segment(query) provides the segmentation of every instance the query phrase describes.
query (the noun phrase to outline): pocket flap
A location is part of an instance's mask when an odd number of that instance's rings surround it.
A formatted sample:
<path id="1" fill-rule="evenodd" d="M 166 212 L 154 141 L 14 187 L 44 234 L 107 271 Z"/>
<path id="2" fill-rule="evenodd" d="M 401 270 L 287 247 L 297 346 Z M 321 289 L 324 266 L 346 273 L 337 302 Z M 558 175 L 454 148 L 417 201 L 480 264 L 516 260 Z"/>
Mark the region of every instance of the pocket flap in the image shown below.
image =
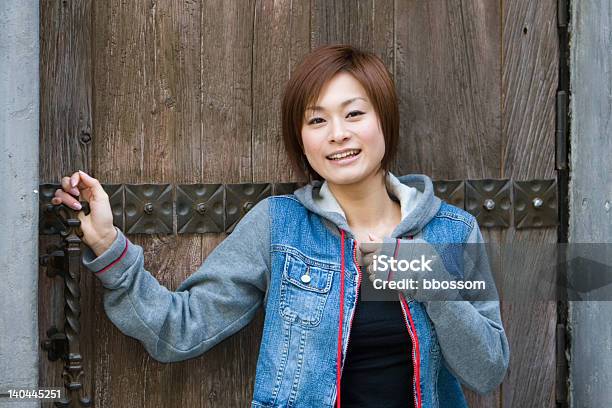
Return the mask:
<path id="1" fill-rule="evenodd" d="M 329 291 L 331 287 L 333 278 L 333 271 L 314 266 L 309 264 L 303 260 L 296 257 L 291 254 L 287 253 L 283 274 L 284 278 L 293 284 L 305 290 L 321 293 L 325 293 Z"/>

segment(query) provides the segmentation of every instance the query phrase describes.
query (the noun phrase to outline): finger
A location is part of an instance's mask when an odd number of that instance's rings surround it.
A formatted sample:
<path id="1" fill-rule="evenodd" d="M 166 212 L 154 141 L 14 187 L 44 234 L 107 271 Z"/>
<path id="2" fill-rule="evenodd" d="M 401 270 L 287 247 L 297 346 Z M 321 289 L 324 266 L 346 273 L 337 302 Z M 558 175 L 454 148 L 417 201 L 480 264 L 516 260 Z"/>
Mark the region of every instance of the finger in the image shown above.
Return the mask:
<path id="1" fill-rule="evenodd" d="M 86 173 L 80 170 L 79 169 L 78 175 L 79 173 L 79 183 L 77 187 L 90 190 L 94 198 L 96 197 L 100 197 L 107 194 L 102 187 L 99 181 Z"/>
<path id="2" fill-rule="evenodd" d="M 61 200 L 60 204 L 62 203 L 75 209 L 76 210 L 80 210 L 82 207 L 80 203 L 73 197 L 64 191 L 60 189 L 55 190 L 55 195 L 54 199 L 59 199 Z"/>
<path id="3" fill-rule="evenodd" d="M 80 175 L 78 171 L 74 173 L 73 173 L 71 177 L 70 178 L 70 183 L 71 187 L 77 187 L 79 183 L 80 179 Z"/>
<path id="4" fill-rule="evenodd" d="M 368 233 L 369 238 L 371 241 L 378 242 L 382 242 L 382 238 L 370 233 Z"/>
<path id="5" fill-rule="evenodd" d="M 359 248 L 362 253 L 366 254 L 374 252 L 378 250 L 382 245 L 381 243 L 375 242 L 364 242 L 360 244 Z"/>
<path id="6" fill-rule="evenodd" d="M 73 195 L 77 196 L 81 195 L 78 189 L 74 187 L 71 186 L 71 178 L 67 176 L 62 178 L 61 183 L 63 190 Z"/>
<path id="7" fill-rule="evenodd" d="M 376 254 L 377 256 L 377 253 L 371 253 L 366 255 L 362 258 L 364 265 L 368 265 L 369 266 L 373 264 L 373 259 Z"/>

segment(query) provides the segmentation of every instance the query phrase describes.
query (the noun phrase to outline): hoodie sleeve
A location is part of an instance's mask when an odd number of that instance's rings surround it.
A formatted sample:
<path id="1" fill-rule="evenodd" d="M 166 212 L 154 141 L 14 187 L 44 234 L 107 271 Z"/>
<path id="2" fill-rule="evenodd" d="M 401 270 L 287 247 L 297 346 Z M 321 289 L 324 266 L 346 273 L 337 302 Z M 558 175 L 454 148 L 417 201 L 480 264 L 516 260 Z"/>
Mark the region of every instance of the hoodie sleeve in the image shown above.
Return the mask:
<path id="1" fill-rule="evenodd" d="M 487 296 L 488 300 L 470 301 L 432 301 L 424 302 L 428 314 L 434 325 L 442 352 L 448 368 L 461 382 L 478 393 L 483 394 L 491 392 L 503 381 L 509 362 L 509 347 L 500 314 L 500 304 L 498 300 L 490 300 L 492 296 Z M 465 273 L 464 280 L 483 279 L 488 282 L 493 282 L 483 238 L 477 223 L 474 218 L 472 228 L 466 243 L 470 245 L 470 256 L 464 256 Z M 491 288 L 496 294 L 498 290 Z"/>
<path id="2" fill-rule="evenodd" d="M 268 198 L 258 203 L 241 219 L 232 232 L 209 254 L 200 267 L 179 286 L 176 291 L 170 291 L 159 283 L 144 267 L 143 247 L 131 243 L 119 229 L 117 237 L 109 249 L 96 258 L 91 249 L 86 247 L 83 256 L 83 264 L 99 278 L 104 287 L 104 308 L 109 318 L 124 334 L 138 339 L 153 358 L 161 362 L 180 361 L 200 355 L 239 330 L 249 323 L 264 299 L 269 282 L 270 270 L 270 223 Z"/>

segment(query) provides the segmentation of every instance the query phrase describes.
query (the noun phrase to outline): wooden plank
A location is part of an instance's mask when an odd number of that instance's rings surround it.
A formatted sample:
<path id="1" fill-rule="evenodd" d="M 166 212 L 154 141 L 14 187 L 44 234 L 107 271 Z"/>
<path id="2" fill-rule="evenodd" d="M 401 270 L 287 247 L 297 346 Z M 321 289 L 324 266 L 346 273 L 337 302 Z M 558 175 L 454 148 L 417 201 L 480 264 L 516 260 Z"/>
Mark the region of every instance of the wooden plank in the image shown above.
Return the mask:
<path id="1" fill-rule="evenodd" d="M 390 72 L 394 73 L 394 49 L 393 45 L 394 21 L 394 2 L 383 0 L 311 0 L 311 48 L 313 49 L 325 44 L 342 43 L 350 44 L 375 53 L 383 60 Z"/>
<path id="2" fill-rule="evenodd" d="M 206 183 L 252 182 L 251 124 L 252 104 L 252 51 L 253 1 L 208 1 L 201 5 L 200 24 L 200 61 L 191 63 L 199 68 L 201 100 L 201 119 L 197 122 L 202 127 L 201 180 Z M 172 389 L 167 389 L 166 404 L 173 406 L 246 406 L 250 403 L 259 341 L 258 324 L 251 325 L 220 343 L 199 358 L 172 365 L 172 370 L 167 374 L 177 377 Z M 210 252 L 225 238 L 225 234 L 203 236 L 199 265 Z"/>
<path id="3" fill-rule="evenodd" d="M 465 178 L 498 177 L 500 173 L 500 74 L 500 2 L 481 1 L 455 2 L 398 2 L 396 13 L 396 83 L 399 92 L 401 120 L 401 141 L 396 168 L 400 174 L 418 172 L 427 174 L 434 178 Z"/>
<path id="4" fill-rule="evenodd" d="M 290 166 L 282 140 L 282 129 L 280 117 L 282 94 L 286 83 L 292 71 L 310 49 L 309 4 L 305 2 L 297 2 L 281 3 L 269 0 L 256 1 L 254 28 L 253 61 L 253 95 L 257 96 L 253 101 L 252 139 L 253 143 L 253 182 L 274 182 L 297 181 Z"/>
<path id="5" fill-rule="evenodd" d="M 609 266 L 612 237 L 612 165 L 609 158 L 612 148 L 612 89 L 612 37 L 609 32 L 612 25 L 612 12 L 609 2 L 592 0 L 571 2 L 572 36 L 570 69 L 572 94 L 571 99 L 571 179 L 569 191 L 569 243 L 608 243 L 607 262 Z M 612 345 L 612 326 L 610 318 L 612 314 L 611 291 L 609 285 L 591 294 L 591 300 L 596 294 L 598 301 L 569 302 L 569 327 L 571 331 L 570 390 L 574 406 L 609 406 L 612 399 L 612 356 L 610 352 Z"/>
<path id="6" fill-rule="evenodd" d="M 520 180 L 542 178 L 555 178 L 554 163 L 555 103 L 558 69 L 558 45 L 556 25 L 556 1 L 532 2 L 522 1 L 503 1 L 502 76 L 502 125 L 503 143 L 501 176 Z M 502 309 L 511 351 L 511 359 L 507 377 L 502 386 L 503 407 L 526 406 L 551 407 L 555 405 L 555 340 L 556 306 L 555 302 L 505 302 Z M 532 247 L 549 245 L 557 240 L 555 227 L 541 230 L 505 230 L 500 242 L 508 243 L 528 241 Z M 529 264 L 523 268 L 526 275 L 514 277 L 526 285 L 530 285 Z"/>
<path id="7" fill-rule="evenodd" d="M 106 180 L 127 183 L 154 182 L 243 182 L 252 180 L 250 145 L 252 32 L 253 4 L 249 2 L 210 2 L 206 4 L 174 2 L 146 6 L 120 4 L 100 5 L 96 19 L 100 34 L 96 45 L 102 56 L 97 75 L 100 131 L 111 136 L 99 151 L 99 170 Z M 98 378 L 106 393 L 96 395 L 102 406 L 183 406 L 219 404 L 225 406 L 242 406 L 250 401 L 258 341 L 253 342 L 251 333 L 240 333 L 211 350 L 202 357 L 176 364 L 160 364 L 152 360 L 139 343 L 121 334 L 110 323 L 101 309 L 101 298 L 99 316 L 104 322 L 103 331 L 110 334 L 100 334 Z M 182 236 L 130 236 L 131 240 L 145 249 L 145 267 L 162 283 L 172 289 L 198 268 L 205 257 L 224 236 Z M 119 84 L 112 79 L 123 78 Z M 116 174 L 121 180 L 111 180 Z"/>
<path id="8" fill-rule="evenodd" d="M 41 183 L 60 183 L 61 179 L 79 169 L 88 171 L 91 165 L 92 100 L 91 53 L 91 0 L 60 2 L 44 0 L 40 5 L 40 51 L 41 55 L 40 66 L 40 126 L 39 175 Z M 47 330 L 53 325 L 62 331 L 64 324 L 64 314 L 63 279 L 59 277 L 53 279 L 46 276 L 46 268 L 40 268 L 38 288 L 39 298 L 38 309 L 39 340 L 47 339 Z M 81 337 L 80 344 L 84 370 L 83 383 L 85 390 L 91 396 L 93 392 L 93 338 L 89 335 L 93 322 L 92 315 L 94 278 L 82 267 L 81 272 Z M 50 362 L 45 351 L 39 349 L 39 387 L 64 387 L 64 381 L 61 376 L 64 364 L 62 360 Z M 40 254 L 46 253 L 47 245 L 60 243 L 60 237 L 40 236 L 39 241 Z M 42 406 L 52 406 L 49 402 Z"/>
<path id="9" fill-rule="evenodd" d="M 500 2 L 469 2 L 398 2 L 395 16 L 396 36 L 396 81 L 400 102 L 400 145 L 395 168 L 397 174 L 424 173 L 436 179 L 499 177 L 502 145 L 501 134 L 499 85 L 500 81 Z M 464 391 L 470 407 L 500 407 L 500 387 L 489 395 L 481 396 L 464 387 Z M 486 242 L 499 242 L 500 231 L 482 229 Z"/>
<path id="10" fill-rule="evenodd" d="M 148 156 L 150 144 L 162 131 L 159 110 L 160 104 L 156 97 L 158 83 L 155 74 L 155 54 L 157 50 L 155 42 L 154 25 L 156 7 L 155 3 L 110 1 L 105 3 L 99 2 L 94 3 L 94 25 L 96 34 L 94 38 L 95 62 L 94 67 L 95 89 L 94 152 L 94 176 L 104 183 L 129 183 L 160 182 L 150 172 L 150 162 L 159 160 L 164 163 L 164 157 Z M 96 327 L 92 335 L 96 340 L 96 360 L 95 375 L 96 387 L 95 402 L 98 407 L 131 406 L 145 407 L 150 396 L 145 387 L 149 373 L 146 369 L 150 359 L 138 341 L 124 335 L 110 322 L 103 309 L 103 289 L 98 281 L 96 288 Z M 146 248 L 148 243 L 158 239 L 130 236 L 131 241 Z M 147 262 L 150 258 L 145 254 Z"/>

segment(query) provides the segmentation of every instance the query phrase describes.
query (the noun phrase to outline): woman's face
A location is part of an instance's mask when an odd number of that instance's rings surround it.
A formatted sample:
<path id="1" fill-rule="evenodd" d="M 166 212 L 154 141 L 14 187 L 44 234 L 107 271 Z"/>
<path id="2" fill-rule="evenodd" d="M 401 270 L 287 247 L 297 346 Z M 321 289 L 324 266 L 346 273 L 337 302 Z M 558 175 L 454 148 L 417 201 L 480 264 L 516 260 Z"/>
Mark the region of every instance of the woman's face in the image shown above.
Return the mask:
<path id="1" fill-rule="evenodd" d="M 334 76 L 323 88 L 316 105 L 307 107 L 301 133 L 305 154 L 312 168 L 327 181 L 334 184 L 352 184 L 360 181 L 379 170 L 385 151 L 384 139 L 378 117 L 363 87 L 350 73 L 342 72 Z M 333 155 L 338 152 L 351 154 L 343 159 Z"/>

